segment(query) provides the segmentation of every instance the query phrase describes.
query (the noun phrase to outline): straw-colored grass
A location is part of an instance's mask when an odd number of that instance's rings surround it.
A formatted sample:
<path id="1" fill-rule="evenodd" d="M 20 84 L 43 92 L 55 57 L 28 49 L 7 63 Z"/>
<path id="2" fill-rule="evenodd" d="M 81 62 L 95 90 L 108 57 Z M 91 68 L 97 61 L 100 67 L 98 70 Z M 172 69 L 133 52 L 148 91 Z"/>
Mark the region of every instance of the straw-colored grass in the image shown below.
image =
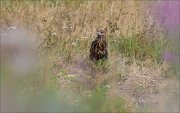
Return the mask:
<path id="1" fill-rule="evenodd" d="M 41 91 L 38 94 L 38 89 L 44 88 L 55 87 L 56 90 L 60 90 L 62 95 L 64 94 L 69 103 L 67 105 L 72 106 L 72 109 L 68 109 L 65 103 L 60 103 L 61 107 L 64 105 L 64 111 L 85 111 L 94 112 L 98 111 L 105 112 L 126 112 L 137 111 L 146 109 L 137 104 L 136 100 L 133 104 L 133 95 L 129 95 L 117 94 L 121 91 L 127 91 L 122 89 L 117 91 L 117 86 L 125 88 L 131 86 L 133 90 L 138 89 L 135 93 L 142 89 L 147 95 L 149 87 L 154 88 L 156 84 L 161 80 L 161 65 L 162 61 L 161 54 L 162 50 L 166 48 L 167 43 L 163 29 L 159 26 L 155 19 L 150 15 L 151 5 L 155 2 L 143 1 L 95 1 L 76 1 L 44 0 L 35 1 L 33 0 L 1 0 L 0 17 L 0 30 L 3 31 L 12 26 L 21 27 L 34 34 L 38 43 L 38 53 L 43 61 L 43 63 L 39 70 L 40 71 L 24 81 L 24 90 L 27 94 L 40 95 Z M 107 62 L 101 62 L 94 64 L 88 60 L 90 45 L 96 34 L 96 29 L 100 27 L 108 29 L 107 34 L 107 39 L 109 47 L 109 58 Z M 139 77 L 139 75 L 144 75 L 146 74 L 151 77 Z M 36 108 L 32 107 L 33 111 L 38 109 L 35 103 Z M 53 111 L 60 110 L 55 107 Z M 127 86 L 123 86 L 120 84 L 127 84 Z M 56 96 L 49 98 L 53 100 Z M 151 81 L 154 85 L 151 87 Z M 126 96 L 132 96 L 127 99 Z M 79 98 L 77 103 L 75 100 Z M 50 106 L 50 110 L 54 107 Z M 50 94 L 47 94 L 43 99 Z M 158 79 L 155 82 L 154 79 Z M 67 92 L 70 95 L 66 95 Z M 80 97 L 76 95 L 77 93 Z M 136 104 L 138 108 L 135 107 Z"/>

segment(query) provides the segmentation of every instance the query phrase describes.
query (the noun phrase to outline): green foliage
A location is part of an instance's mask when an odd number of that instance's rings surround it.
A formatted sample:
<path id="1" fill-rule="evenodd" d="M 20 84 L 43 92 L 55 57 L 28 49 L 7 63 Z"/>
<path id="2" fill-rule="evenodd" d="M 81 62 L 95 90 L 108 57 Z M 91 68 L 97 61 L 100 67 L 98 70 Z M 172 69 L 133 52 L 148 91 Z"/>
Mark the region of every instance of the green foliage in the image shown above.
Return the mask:
<path id="1" fill-rule="evenodd" d="M 88 98 L 87 103 L 88 101 L 87 105 L 91 108 L 89 109 L 93 111 L 91 112 L 97 112 L 102 111 L 104 105 L 107 99 L 106 92 L 107 92 L 106 89 L 102 89 L 102 87 L 100 90 L 100 88 L 96 90 L 95 90 L 90 98 Z"/>
<path id="2" fill-rule="evenodd" d="M 113 97 L 109 98 L 107 94 L 108 94 L 108 89 L 104 87 L 103 89 L 102 87 L 100 88 L 101 87 L 98 88 L 92 92 L 91 91 L 92 95 L 90 97 L 86 97 L 82 99 L 81 104 L 82 104 L 84 108 L 88 108 L 86 112 L 88 111 L 89 112 L 111 112 L 124 113 L 129 111 L 131 110 L 125 107 L 125 103 L 123 99 L 119 97 Z"/>
<path id="3" fill-rule="evenodd" d="M 133 58 L 137 60 L 144 61 L 148 59 L 152 59 L 153 61 L 158 62 L 162 61 L 162 50 L 166 48 L 167 46 L 167 42 L 166 40 L 156 39 L 147 39 L 143 37 L 140 37 L 136 35 L 129 37 L 119 36 L 115 36 L 115 38 L 111 39 L 110 42 L 111 51 L 119 52 L 119 53 L 128 58 L 133 59 Z"/>

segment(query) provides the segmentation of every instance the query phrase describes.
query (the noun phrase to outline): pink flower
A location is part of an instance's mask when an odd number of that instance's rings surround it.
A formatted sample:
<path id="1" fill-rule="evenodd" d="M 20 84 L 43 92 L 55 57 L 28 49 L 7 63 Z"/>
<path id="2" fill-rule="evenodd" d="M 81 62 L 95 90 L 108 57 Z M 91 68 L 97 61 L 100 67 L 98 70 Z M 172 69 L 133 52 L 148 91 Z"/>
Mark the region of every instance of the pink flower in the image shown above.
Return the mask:
<path id="1" fill-rule="evenodd" d="M 166 28 L 167 29 L 171 31 L 178 28 L 180 25 L 180 21 L 179 23 L 180 17 L 180 11 L 179 13 L 180 7 L 180 1 L 176 1 L 168 0 L 170 1 L 166 0 L 168 1 L 164 0 L 166 1 L 159 1 L 154 4 L 152 8 L 153 13 L 155 17 L 155 19 L 156 17 L 159 23 L 160 21 L 160 24 L 165 26 Z"/>
<path id="2" fill-rule="evenodd" d="M 162 55 L 163 59 L 166 61 L 172 62 L 175 63 L 176 62 L 178 58 L 177 55 L 176 55 L 172 52 L 168 51 L 164 51 Z"/>

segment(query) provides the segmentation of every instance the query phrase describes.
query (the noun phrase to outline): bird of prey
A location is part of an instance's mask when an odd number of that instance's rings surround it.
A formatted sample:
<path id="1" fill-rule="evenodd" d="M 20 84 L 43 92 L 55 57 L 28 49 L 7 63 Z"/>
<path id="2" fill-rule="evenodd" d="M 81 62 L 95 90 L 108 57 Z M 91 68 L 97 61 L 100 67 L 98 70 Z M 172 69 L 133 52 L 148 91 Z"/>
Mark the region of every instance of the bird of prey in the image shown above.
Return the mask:
<path id="1" fill-rule="evenodd" d="M 106 34 L 105 30 L 101 29 L 97 29 L 97 35 L 96 39 L 92 42 L 90 50 L 90 54 L 89 58 L 93 61 L 95 62 L 101 59 L 103 60 L 108 59 L 108 45 L 106 39 Z"/>

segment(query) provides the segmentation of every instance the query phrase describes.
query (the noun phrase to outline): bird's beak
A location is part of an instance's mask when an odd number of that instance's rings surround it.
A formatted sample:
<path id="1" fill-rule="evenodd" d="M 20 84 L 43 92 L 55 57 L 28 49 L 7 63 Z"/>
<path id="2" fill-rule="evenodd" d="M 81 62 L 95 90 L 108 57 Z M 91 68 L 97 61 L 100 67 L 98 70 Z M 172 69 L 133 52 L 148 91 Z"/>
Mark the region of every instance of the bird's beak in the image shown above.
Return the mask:
<path id="1" fill-rule="evenodd" d="M 100 32 L 97 32 L 97 35 L 102 36 L 106 35 L 105 34 Z"/>
<path id="2" fill-rule="evenodd" d="M 97 32 L 97 35 L 101 36 L 103 34 L 101 32 Z"/>

